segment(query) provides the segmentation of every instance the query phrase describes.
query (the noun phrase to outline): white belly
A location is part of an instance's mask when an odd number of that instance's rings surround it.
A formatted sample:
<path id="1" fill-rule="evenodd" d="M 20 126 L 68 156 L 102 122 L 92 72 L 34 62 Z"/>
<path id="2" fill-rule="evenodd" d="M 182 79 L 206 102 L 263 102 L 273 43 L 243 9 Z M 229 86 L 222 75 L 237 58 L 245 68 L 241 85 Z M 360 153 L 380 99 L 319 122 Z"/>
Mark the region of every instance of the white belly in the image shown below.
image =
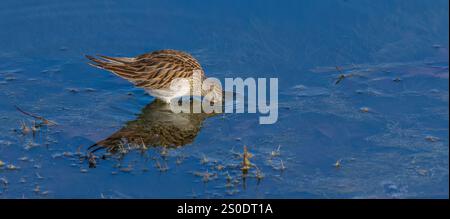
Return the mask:
<path id="1" fill-rule="evenodd" d="M 189 87 L 185 87 L 187 88 L 176 89 L 178 90 L 164 89 L 146 89 L 146 91 L 148 94 L 157 98 L 164 101 L 164 102 L 169 103 L 172 99 L 188 95 L 190 94 L 190 90 Z"/>

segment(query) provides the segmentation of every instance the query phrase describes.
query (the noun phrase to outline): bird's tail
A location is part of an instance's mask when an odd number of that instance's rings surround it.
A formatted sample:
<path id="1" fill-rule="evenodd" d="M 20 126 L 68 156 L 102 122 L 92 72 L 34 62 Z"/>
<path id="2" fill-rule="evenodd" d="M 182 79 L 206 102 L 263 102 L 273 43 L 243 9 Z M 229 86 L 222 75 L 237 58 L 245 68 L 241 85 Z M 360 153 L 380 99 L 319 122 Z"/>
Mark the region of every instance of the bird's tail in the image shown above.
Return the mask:
<path id="1" fill-rule="evenodd" d="M 94 67 L 99 67 L 97 68 L 105 69 L 109 66 L 114 65 L 125 65 L 130 63 L 134 60 L 132 58 L 118 57 L 112 57 L 100 55 L 96 55 L 100 58 L 93 57 L 95 56 L 86 55 L 84 56 L 92 62 L 90 62 L 88 64 Z"/>

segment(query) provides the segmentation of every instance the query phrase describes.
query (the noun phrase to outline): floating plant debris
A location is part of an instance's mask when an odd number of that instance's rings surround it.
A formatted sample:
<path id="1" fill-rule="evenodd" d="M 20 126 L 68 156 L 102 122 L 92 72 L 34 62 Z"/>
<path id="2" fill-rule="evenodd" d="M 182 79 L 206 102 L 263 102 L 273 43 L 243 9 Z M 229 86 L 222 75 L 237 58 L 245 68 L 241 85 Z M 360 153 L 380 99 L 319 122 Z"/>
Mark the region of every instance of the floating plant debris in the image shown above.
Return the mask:
<path id="1" fill-rule="evenodd" d="M 94 154 L 90 152 L 89 154 L 88 152 L 88 158 L 89 168 L 95 168 L 97 164 L 96 160 L 97 158 Z"/>
<path id="2" fill-rule="evenodd" d="M 79 89 L 73 88 L 67 88 L 67 90 L 71 93 L 79 93 L 80 92 Z"/>
<path id="3" fill-rule="evenodd" d="M 18 160 L 23 161 L 28 161 L 29 159 L 29 158 L 25 156 L 23 157 L 18 158 Z"/>
<path id="4" fill-rule="evenodd" d="M 428 135 L 430 136 L 426 136 L 425 139 L 428 141 L 432 142 L 436 142 L 440 140 L 438 137 L 432 136 Z"/>
<path id="5" fill-rule="evenodd" d="M 130 163 L 127 167 L 123 167 L 119 169 L 121 172 L 126 172 L 127 173 L 132 171 L 133 169 L 133 167 Z"/>
<path id="6" fill-rule="evenodd" d="M 30 113 L 23 110 L 17 106 L 14 107 L 17 109 L 17 110 L 25 115 L 29 116 L 42 121 L 44 125 L 56 125 L 56 123 L 41 116 Z"/>
<path id="7" fill-rule="evenodd" d="M 42 177 L 37 171 L 35 174 L 38 180 L 39 179 L 44 179 L 44 177 Z"/>
<path id="8" fill-rule="evenodd" d="M 156 161 L 155 167 L 161 172 L 167 172 L 165 171 L 169 170 L 169 168 L 167 164 L 167 163 L 164 162 L 164 165 L 161 165 L 159 161 Z"/>
<path id="9" fill-rule="evenodd" d="M 280 155 L 280 151 L 281 145 L 278 145 L 277 149 L 270 152 L 272 153 L 270 153 L 271 157 L 281 156 Z"/>
<path id="10" fill-rule="evenodd" d="M 17 170 L 20 168 L 12 164 L 10 164 L 6 166 L 6 169 L 9 170 Z"/>
<path id="11" fill-rule="evenodd" d="M 280 160 L 280 170 L 283 171 L 287 169 L 287 168 L 284 164 L 283 160 Z"/>
<path id="12" fill-rule="evenodd" d="M 258 167 L 255 175 L 258 180 L 262 180 L 264 178 L 264 174 L 262 172 Z"/>
<path id="13" fill-rule="evenodd" d="M 39 130 L 41 128 L 37 125 L 35 120 L 33 120 L 33 124 L 32 124 L 31 128 L 33 135 L 34 137 Z"/>
<path id="14" fill-rule="evenodd" d="M 250 158 L 254 157 L 253 156 L 252 154 L 248 152 L 248 150 L 247 146 L 244 146 L 243 159 L 241 170 L 245 173 L 251 168 L 252 164 L 250 161 Z"/>
<path id="15" fill-rule="evenodd" d="M 432 47 L 437 49 L 442 48 L 442 45 L 438 44 L 433 44 Z"/>
<path id="16" fill-rule="evenodd" d="M 27 134 L 31 131 L 29 127 L 28 127 L 24 121 L 21 121 L 21 128 L 22 134 L 26 135 Z"/>
<path id="17" fill-rule="evenodd" d="M 205 183 L 217 178 L 218 174 L 216 173 L 211 173 L 207 170 L 204 172 L 197 172 L 197 171 L 193 173 L 195 177 L 196 176 L 202 177 L 202 181 L 205 182 Z"/>
<path id="18" fill-rule="evenodd" d="M 87 92 L 94 92 L 97 90 L 93 88 L 85 88 L 84 90 Z"/>
<path id="19" fill-rule="evenodd" d="M 366 107 L 361 107 L 360 110 L 361 112 L 366 113 L 370 112 L 370 108 Z"/>
<path id="20" fill-rule="evenodd" d="M 37 184 L 33 190 L 35 193 L 39 193 L 41 190 L 40 191 L 40 186 L 38 185 Z"/>
<path id="21" fill-rule="evenodd" d="M 341 74 L 337 79 L 335 83 L 335 85 L 339 84 L 342 80 L 346 78 L 347 77 L 343 74 Z"/>
<path id="22" fill-rule="evenodd" d="M 201 164 L 205 164 L 209 162 L 209 160 L 203 153 L 202 158 L 200 161 Z"/>
<path id="23" fill-rule="evenodd" d="M 7 179 L 5 177 L 2 177 L 1 179 L 0 177 L 0 181 L 4 187 L 7 187 L 9 183 Z"/>
<path id="24" fill-rule="evenodd" d="M 216 169 L 220 171 L 224 169 L 225 167 L 222 165 L 220 164 L 216 166 Z"/>
<path id="25" fill-rule="evenodd" d="M 334 167 L 339 168 L 341 167 L 341 159 L 337 160 L 333 165 Z"/>
<path id="26" fill-rule="evenodd" d="M 417 173 L 422 176 L 424 176 L 428 175 L 429 171 L 425 169 L 417 169 Z"/>
<path id="27" fill-rule="evenodd" d="M 401 82 L 402 80 L 403 79 L 396 77 L 398 78 L 393 79 L 394 82 Z"/>
<path id="28" fill-rule="evenodd" d="M 14 77 L 7 77 L 3 79 L 6 81 L 13 81 L 17 79 Z"/>
<path id="29" fill-rule="evenodd" d="M 350 74 L 344 74 L 344 73 L 341 67 L 337 66 L 335 67 L 336 69 L 340 74 L 337 79 L 335 83 L 335 85 L 339 84 L 340 82 L 346 78 L 353 76 Z"/>

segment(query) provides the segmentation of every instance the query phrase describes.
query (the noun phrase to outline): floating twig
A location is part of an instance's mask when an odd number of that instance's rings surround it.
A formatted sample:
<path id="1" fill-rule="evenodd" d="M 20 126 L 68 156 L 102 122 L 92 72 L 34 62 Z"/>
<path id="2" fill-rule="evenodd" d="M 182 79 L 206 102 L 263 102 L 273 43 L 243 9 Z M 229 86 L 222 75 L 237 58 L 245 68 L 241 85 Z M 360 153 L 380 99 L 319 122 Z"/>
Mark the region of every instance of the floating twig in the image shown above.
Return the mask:
<path id="1" fill-rule="evenodd" d="M 55 122 L 44 118 L 44 117 L 34 114 L 27 112 L 23 110 L 16 105 L 15 106 L 15 107 L 17 110 L 25 115 L 29 116 L 42 121 L 44 123 L 42 124 L 49 125 L 57 125 L 57 123 L 55 123 Z"/>
<path id="2" fill-rule="evenodd" d="M 340 73 L 339 78 L 338 76 L 336 83 L 335 81 L 335 85 L 339 84 L 343 79 L 348 78 L 354 76 L 353 74 L 345 74 L 342 69 L 338 66 L 336 66 L 336 70 Z"/>
<path id="3" fill-rule="evenodd" d="M 335 83 L 335 85 L 339 84 L 345 77 L 345 75 L 342 70 L 339 66 L 336 66 L 336 70 L 340 73 L 340 75 Z"/>

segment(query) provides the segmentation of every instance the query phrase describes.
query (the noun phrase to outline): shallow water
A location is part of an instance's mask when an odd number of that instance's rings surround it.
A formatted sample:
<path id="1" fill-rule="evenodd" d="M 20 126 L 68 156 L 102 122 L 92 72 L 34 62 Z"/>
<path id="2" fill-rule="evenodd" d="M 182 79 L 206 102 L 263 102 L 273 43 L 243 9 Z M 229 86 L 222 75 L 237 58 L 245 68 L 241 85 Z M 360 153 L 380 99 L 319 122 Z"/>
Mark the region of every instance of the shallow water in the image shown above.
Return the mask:
<path id="1" fill-rule="evenodd" d="M 16 1 L 5 0 L 0 3 L 0 147 L 0 198 L 212 198 L 216 197 L 235 198 L 448 198 L 449 190 L 448 161 L 449 83 L 448 57 L 448 1 L 405 0 L 399 1 L 324 0 L 320 1 L 247 1 L 216 1 L 209 3 L 202 1 L 132 1 Z M 258 114 L 231 114 L 192 118 L 170 115 L 142 90 L 107 72 L 87 66 L 84 54 L 96 54 L 132 56 L 166 47 L 190 52 L 199 60 L 208 75 L 218 77 L 279 77 L 279 120 L 274 125 L 258 125 Z M 96 151 L 96 168 L 89 168 L 89 162 L 84 156 L 89 146 L 112 135 L 120 130 L 149 135 L 148 148 L 125 148 L 102 159 L 105 150 Z M 34 119 L 19 112 L 15 106 L 57 122 L 56 126 L 43 127 L 35 133 L 21 134 L 20 123 L 31 125 Z M 251 162 L 257 165 L 243 177 L 241 165 L 244 144 L 253 155 Z M 176 142 L 178 147 L 166 148 L 158 145 Z M 172 135 L 184 134 L 175 141 L 169 139 Z M 168 132 L 165 142 L 151 139 L 163 137 Z M 336 84 L 341 73 L 349 75 Z"/>

